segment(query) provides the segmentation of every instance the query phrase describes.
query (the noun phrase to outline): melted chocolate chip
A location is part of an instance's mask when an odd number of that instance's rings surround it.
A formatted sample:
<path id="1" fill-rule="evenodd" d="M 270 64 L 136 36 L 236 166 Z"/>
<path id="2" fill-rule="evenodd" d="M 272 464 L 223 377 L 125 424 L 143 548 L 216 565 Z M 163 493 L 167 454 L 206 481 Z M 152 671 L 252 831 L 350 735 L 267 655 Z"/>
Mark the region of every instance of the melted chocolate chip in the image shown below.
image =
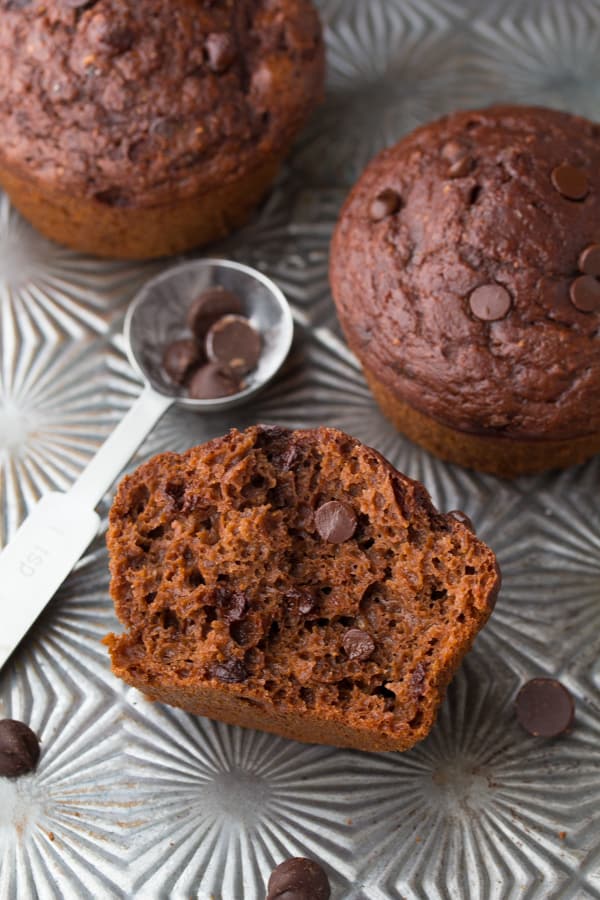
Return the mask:
<path id="1" fill-rule="evenodd" d="M 200 350 L 195 341 L 191 339 L 183 339 L 174 341 L 167 345 L 163 353 L 162 362 L 163 367 L 171 379 L 178 384 L 183 384 L 191 373 L 202 361 L 202 355 Z"/>
<path id="2" fill-rule="evenodd" d="M 40 751 L 38 739 L 34 732 L 25 724 L 19 721 L 11 719 L 2 719 L 0 723 L 0 776 L 9 777 L 17 777 L 28 773 L 34 770 L 39 759 Z"/>
<path id="3" fill-rule="evenodd" d="M 375 643 L 371 635 L 359 629 L 353 628 L 345 632 L 342 639 L 342 645 L 347 656 L 352 660 L 365 661 L 371 656 L 375 649 Z"/>
<path id="4" fill-rule="evenodd" d="M 574 715 L 574 703 L 571 693 L 558 681 L 551 678 L 536 678 L 525 684 L 518 693 L 516 700 L 516 714 L 519 722 L 531 735 L 545 737 L 555 737 L 570 729 L 573 723 Z"/>
<path id="5" fill-rule="evenodd" d="M 285 593 L 284 598 L 284 602 L 291 611 L 299 613 L 303 615 L 307 615 L 311 613 L 315 610 L 317 604 L 317 600 L 314 594 L 309 590 L 305 588 L 292 588 Z"/>
<path id="6" fill-rule="evenodd" d="M 227 32 L 216 32 L 208 35 L 205 42 L 205 47 L 209 68 L 214 72 L 219 74 L 227 70 L 235 60 L 237 53 L 235 43 L 231 34 Z"/>
<path id="7" fill-rule="evenodd" d="M 600 281 L 590 275 L 582 275 L 576 279 L 571 285 L 570 290 L 570 298 L 573 305 L 581 312 L 593 312 L 600 311 Z"/>
<path id="8" fill-rule="evenodd" d="M 188 396 L 192 399 L 215 399 L 235 394 L 241 390 L 242 386 L 233 374 L 222 370 L 220 365 L 213 363 L 208 363 L 197 370 L 191 378 L 188 388 Z"/>
<path id="9" fill-rule="evenodd" d="M 335 544 L 344 542 L 352 537 L 357 527 L 357 520 L 355 512 L 350 505 L 344 502 L 334 500 L 326 503 L 317 509 L 315 516 L 315 526 L 322 539 Z"/>
<path id="10" fill-rule="evenodd" d="M 209 671 L 210 677 L 218 680 L 224 683 L 240 683 L 245 681 L 248 677 L 248 673 L 243 663 L 237 659 L 230 659 L 221 663 L 217 663 L 210 666 Z"/>
<path id="11" fill-rule="evenodd" d="M 246 318 L 238 315 L 226 315 L 213 324 L 206 335 L 206 349 L 208 357 L 211 361 L 227 368 L 238 374 L 246 374 L 255 368 L 260 357 L 261 347 L 261 339 L 259 334 Z"/>
<path id="12" fill-rule="evenodd" d="M 320 865 L 312 860 L 304 858 L 292 858 L 283 862 L 275 868 L 269 879 L 266 900 L 330 900 L 330 886 L 326 873 Z"/>
<path id="13" fill-rule="evenodd" d="M 583 250 L 579 257 L 578 263 L 580 271 L 586 275 L 600 277 L 600 244 L 596 243 L 590 245 Z"/>
<path id="14" fill-rule="evenodd" d="M 444 159 L 450 163 L 454 163 L 468 155 L 468 149 L 462 142 L 452 139 L 445 143 L 441 150 L 441 154 Z"/>
<path id="15" fill-rule="evenodd" d="M 423 662 L 418 663 L 413 672 L 410 679 L 410 692 L 416 699 L 422 695 L 427 672 L 427 667 Z"/>
<path id="16" fill-rule="evenodd" d="M 448 171 L 448 176 L 451 178 L 461 178 L 466 176 L 474 167 L 474 160 L 470 155 L 465 155 L 460 157 L 450 164 Z"/>
<path id="17" fill-rule="evenodd" d="M 223 620 L 228 623 L 232 623 L 240 621 L 244 618 L 248 611 L 249 603 L 247 595 L 242 591 L 230 591 L 225 588 L 217 587 L 213 593 L 215 603 Z"/>
<path id="18" fill-rule="evenodd" d="M 460 522 L 473 532 L 475 531 L 473 523 L 469 516 L 461 510 L 452 510 L 448 512 L 448 515 L 451 516 L 459 522 Z"/>
<path id="19" fill-rule="evenodd" d="M 372 221 L 380 221 L 396 213 L 400 209 L 402 201 L 400 195 L 395 191 L 391 189 L 385 189 L 379 193 L 371 203 L 369 210 L 369 214 Z"/>
<path id="20" fill-rule="evenodd" d="M 225 315 L 242 313 L 242 304 L 238 296 L 232 292 L 220 286 L 215 286 L 205 290 L 191 303 L 187 315 L 187 322 L 188 326 L 196 338 L 202 341 L 213 324 Z"/>
<path id="21" fill-rule="evenodd" d="M 551 174 L 551 180 L 554 187 L 563 197 L 573 200 L 582 200 L 589 193 L 589 182 L 586 173 L 582 170 L 567 164 L 555 167 Z"/>
<path id="22" fill-rule="evenodd" d="M 511 306 L 512 301 L 509 293 L 503 286 L 496 284 L 481 285 L 473 291 L 469 298 L 469 302 L 472 313 L 479 319 L 483 321 L 495 321 L 504 318 L 507 314 Z"/>

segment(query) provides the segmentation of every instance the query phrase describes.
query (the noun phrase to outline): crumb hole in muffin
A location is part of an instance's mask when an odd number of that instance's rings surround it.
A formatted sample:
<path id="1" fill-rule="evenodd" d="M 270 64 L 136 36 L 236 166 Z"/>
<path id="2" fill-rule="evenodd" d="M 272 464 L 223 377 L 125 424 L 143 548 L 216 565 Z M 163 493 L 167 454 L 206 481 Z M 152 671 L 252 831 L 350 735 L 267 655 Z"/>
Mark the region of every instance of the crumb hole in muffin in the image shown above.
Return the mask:
<path id="1" fill-rule="evenodd" d="M 128 513 L 135 518 L 139 517 L 143 511 L 150 497 L 150 493 L 148 489 L 145 485 L 141 485 L 134 490 L 132 494 L 130 506 Z"/>
<path id="2" fill-rule="evenodd" d="M 157 593 L 156 591 L 151 591 L 145 595 L 144 600 L 147 605 L 149 605 L 153 603 L 156 597 Z"/>
<path id="3" fill-rule="evenodd" d="M 177 616 L 171 608 L 167 607 L 162 611 L 162 623 L 164 628 L 172 628 L 178 631 L 179 629 L 179 621 Z"/>
<path id="4" fill-rule="evenodd" d="M 196 588 L 200 586 L 205 585 L 205 580 L 202 574 L 198 569 L 194 569 L 188 574 L 187 578 L 187 582 L 192 588 Z"/>
<path id="5" fill-rule="evenodd" d="M 299 692 L 301 700 L 305 703 L 308 708 L 312 708 L 315 704 L 315 700 L 314 691 L 310 688 L 305 687 L 301 687 Z"/>
<path id="6" fill-rule="evenodd" d="M 422 722 L 423 718 L 423 714 L 422 710 L 419 710 L 414 717 L 410 720 L 408 724 L 411 729 L 418 729 Z"/>
<path id="7" fill-rule="evenodd" d="M 396 700 L 396 695 L 383 684 L 372 690 L 373 695 L 382 698 L 384 702 L 384 709 L 387 711 L 394 711 Z"/>
<path id="8" fill-rule="evenodd" d="M 111 187 L 101 191 L 94 193 L 94 198 L 100 203 L 112 207 L 125 207 L 129 205 L 129 200 L 119 187 Z"/>
<path id="9" fill-rule="evenodd" d="M 482 191 L 482 186 L 476 183 L 470 190 L 468 194 L 467 201 L 469 205 L 475 205 Z"/>

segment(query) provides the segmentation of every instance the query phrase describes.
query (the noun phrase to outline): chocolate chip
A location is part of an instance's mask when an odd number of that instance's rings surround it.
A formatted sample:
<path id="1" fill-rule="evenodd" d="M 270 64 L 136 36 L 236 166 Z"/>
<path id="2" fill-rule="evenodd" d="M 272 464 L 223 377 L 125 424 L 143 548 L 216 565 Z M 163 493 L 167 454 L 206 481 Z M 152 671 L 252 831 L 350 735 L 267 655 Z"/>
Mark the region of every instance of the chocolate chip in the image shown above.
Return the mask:
<path id="1" fill-rule="evenodd" d="M 273 871 L 269 879 L 266 900 L 330 900 L 330 887 L 327 875 L 321 866 L 313 860 L 305 858 L 291 858 L 278 865 Z"/>
<path id="2" fill-rule="evenodd" d="M 287 471 L 293 469 L 295 464 L 298 460 L 300 455 L 297 445 L 291 444 L 285 452 L 279 457 L 278 464 L 282 470 Z"/>
<path id="3" fill-rule="evenodd" d="M 496 284 L 488 284 L 476 288 L 470 295 L 469 302 L 472 313 L 479 319 L 483 321 L 495 321 L 504 318 L 507 314 L 511 306 L 512 301 L 509 293 L 503 286 Z"/>
<path id="4" fill-rule="evenodd" d="M 194 340 L 190 339 L 180 339 L 172 342 L 165 348 L 162 359 L 162 363 L 163 367 L 171 379 L 178 384 L 183 384 L 194 369 L 202 363 L 202 355 L 198 346 Z"/>
<path id="5" fill-rule="evenodd" d="M 590 275 L 582 275 L 576 279 L 571 285 L 570 290 L 570 298 L 573 305 L 582 312 L 591 312 L 600 311 L 600 281 Z"/>
<path id="6" fill-rule="evenodd" d="M 125 27 L 119 28 L 115 27 L 106 34 L 103 39 L 104 43 L 117 53 L 123 53 L 130 49 L 135 39 L 135 35 L 131 28 Z"/>
<path id="7" fill-rule="evenodd" d="M 450 163 L 454 163 L 468 155 L 467 147 L 462 143 L 453 139 L 446 142 L 441 150 L 442 157 Z"/>
<path id="8" fill-rule="evenodd" d="M 569 691 L 557 680 L 550 678 L 536 678 L 526 683 L 519 692 L 516 699 L 516 714 L 519 722 L 531 735 L 545 737 L 555 737 L 570 729 L 573 723 L 574 715 L 574 701 Z"/>
<path id="9" fill-rule="evenodd" d="M 246 374 L 255 368 L 260 357 L 261 347 L 261 336 L 246 318 L 238 315 L 226 315 L 213 324 L 206 336 L 206 349 L 208 357 L 212 362 L 218 363 L 238 374 Z"/>
<path id="10" fill-rule="evenodd" d="M 223 620 L 228 623 L 232 623 L 240 621 L 244 618 L 248 610 L 249 603 L 247 595 L 242 591 L 230 591 L 226 588 L 218 587 L 213 591 L 214 602 L 218 609 Z"/>
<path id="11" fill-rule="evenodd" d="M 344 502 L 334 500 L 326 503 L 317 509 L 315 516 L 315 526 L 322 539 L 335 544 L 344 542 L 352 537 L 357 527 L 357 520 L 355 512 L 350 505 Z"/>
<path id="12" fill-rule="evenodd" d="M 466 176 L 471 171 L 474 166 L 474 160 L 470 155 L 465 155 L 455 161 L 456 162 L 451 163 L 448 169 L 448 177 L 453 178 L 460 178 Z"/>
<path id="13" fill-rule="evenodd" d="M 395 191 L 391 189 L 385 189 L 379 193 L 371 203 L 369 210 L 371 220 L 377 222 L 395 214 L 400 209 L 402 201 L 400 195 Z"/>
<path id="14" fill-rule="evenodd" d="M 371 635 L 359 629 L 353 628 L 345 632 L 342 639 L 342 644 L 347 656 L 352 660 L 365 661 L 371 656 L 375 649 L 375 643 Z"/>
<path id="15" fill-rule="evenodd" d="M 229 314 L 242 314 L 242 305 L 238 296 L 222 287 L 216 286 L 203 291 L 190 305 L 187 316 L 187 322 L 188 326 L 197 339 L 201 341 L 205 338 L 206 334 L 212 325 L 222 317 Z"/>
<path id="16" fill-rule="evenodd" d="M 315 609 L 317 604 L 316 596 L 309 590 L 305 588 L 291 588 L 284 596 L 284 602 L 291 611 L 305 615 L 312 613 Z"/>
<path id="17" fill-rule="evenodd" d="M 218 364 L 208 363 L 200 368 L 192 375 L 188 387 L 188 396 L 192 399 L 215 399 L 232 395 L 240 391 L 242 386 L 232 373 L 224 371 Z"/>
<path id="18" fill-rule="evenodd" d="M 600 277 L 600 244 L 596 243 L 590 245 L 583 250 L 579 257 L 578 263 L 580 271 L 589 276 Z"/>
<path id="19" fill-rule="evenodd" d="M 235 43 L 231 34 L 227 32 L 216 32 L 208 35 L 205 41 L 205 48 L 207 56 L 209 68 L 214 72 L 219 74 L 227 70 L 233 63 L 237 55 Z"/>
<path id="20" fill-rule="evenodd" d="M 39 759 L 40 751 L 38 739 L 34 732 L 25 724 L 19 721 L 11 719 L 2 719 L 0 723 L 0 776 L 9 777 L 17 777 L 28 773 L 34 770 Z"/>
<path id="21" fill-rule="evenodd" d="M 582 170 L 568 164 L 564 164 L 554 168 L 551 174 L 551 181 L 554 187 L 563 197 L 573 200 L 580 200 L 584 198 L 589 191 L 589 184 L 587 176 Z"/>
<path id="22" fill-rule="evenodd" d="M 240 683 L 245 681 L 248 677 L 248 673 L 243 663 L 237 659 L 230 659 L 221 663 L 217 663 L 210 666 L 209 671 L 210 677 L 225 683 Z"/>
<path id="23" fill-rule="evenodd" d="M 410 679 L 410 691 L 413 697 L 417 698 L 421 696 L 423 692 L 423 686 L 425 682 L 427 671 L 427 665 L 421 662 L 418 663 L 413 672 Z"/>
<path id="24" fill-rule="evenodd" d="M 475 531 L 473 523 L 469 516 L 461 510 L 456 509 L 448 512 L 448 515 L 451 516 L 456 520 L 466 526 L 469 530 L 473 532 Z"/>

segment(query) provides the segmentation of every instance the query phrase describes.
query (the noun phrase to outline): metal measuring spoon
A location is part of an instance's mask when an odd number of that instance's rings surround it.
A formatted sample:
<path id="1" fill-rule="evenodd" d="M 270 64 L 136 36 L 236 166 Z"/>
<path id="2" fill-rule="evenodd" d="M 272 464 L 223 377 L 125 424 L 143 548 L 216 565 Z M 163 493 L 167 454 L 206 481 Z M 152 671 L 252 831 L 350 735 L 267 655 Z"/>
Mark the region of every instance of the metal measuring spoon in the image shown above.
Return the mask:
<path id="1" fill-rule="evenodd" d="M 130 362 L 146 382 L 142 393 L 69 490 L 44 495 L 0 554 L 0 606 L 4 617 L 0 639 L 0 669 L 99 531 L 100 519 L 95 508 L 148 434 L 170 406 L 176 404 L 201 412 L 222 411 L 243 404 L 270 381 L 282 365 L 289 351 L 293 335 L 292 315 L 283 293 L 272 281 L 250 267 L 227 260 L 202 259 L 175 266 L 147 283 L 132 302 L 125 319 L 124 332 Z M 262 336 L 262 353 L 256 369 L 248 376 L 245 388 L 234 395 L 211 400 L 193 400 L 169 380 L 162 368 L 162 352 L 168 343 L 184 335 L 187 310 L 192 301 L 206 288 L 217 285 L 231 291 L 242 299 L 246 316 Z"/>

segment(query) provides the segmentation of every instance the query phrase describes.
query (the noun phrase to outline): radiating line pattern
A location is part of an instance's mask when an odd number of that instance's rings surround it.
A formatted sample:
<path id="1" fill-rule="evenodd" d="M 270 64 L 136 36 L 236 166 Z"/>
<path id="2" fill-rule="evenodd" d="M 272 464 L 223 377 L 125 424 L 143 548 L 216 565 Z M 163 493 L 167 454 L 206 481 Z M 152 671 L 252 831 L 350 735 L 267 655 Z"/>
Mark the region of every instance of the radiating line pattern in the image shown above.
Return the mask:
<path id="1" fill-rule="evenodd" d="M 0 677 L 0 716 L 12 715 L 30 723 L 43 739 L 39 771 L 16 782 L 0 778 L 0 900 L 16 898 L 262 900 L 269 869 L 287 855 L 305 854 L 322 860 L 331 874 L 334 900 L 583 900 L 600 897 L 600 459 L 566 471 L 507 483 L 441 463 L 399 435 L 378 411 L 337 325 L 327 282 L 328 242 L 348 186 L 372 154 L 417 124 L 454 107 L 476 106 L 495 100 L 543 102 L 600 117 L 600 0 L 317 0 L 326 24 L 329 56 L 328 95 L 267 200 L 247 228 L 210 250 L 258 266 L 282 285 L 292 304 L 297 327 L 293 351 L 278 380 L 235 416 L 202 417 L 174 408 L 160 422 L 131 465 L 165 449 L 180 451 L 229 429 L 260 422 L 309 427 L 324 423 L 341 427 L 375 447 L 406 473 L 423 481 L 440 509 L 463 508 L 498 554 L 503 571 L 503 588 L 495 612 L 460 671 L 430 737 L 408 754 L 369 755 L 287 742 L 258 732 L 231 728 L 153 704 L 112 677 L 102 638 L 118 626 L 110 600 L 104 532 L 109 494 L 101 508 L 103 530 Z M 139 392 L 119 332 L 127 301 L 142 279 L 168 263 L 102 263 L 53 245 L 36 234 L 0 195 L 0 546 L 43 490 L 67 487 Z M 554 741 L 536 741 L 519 728 L 513 714 L 514 695 L 525 680 L 540 673 L 561 678 L 577 699 L 574 731 Z"/>

